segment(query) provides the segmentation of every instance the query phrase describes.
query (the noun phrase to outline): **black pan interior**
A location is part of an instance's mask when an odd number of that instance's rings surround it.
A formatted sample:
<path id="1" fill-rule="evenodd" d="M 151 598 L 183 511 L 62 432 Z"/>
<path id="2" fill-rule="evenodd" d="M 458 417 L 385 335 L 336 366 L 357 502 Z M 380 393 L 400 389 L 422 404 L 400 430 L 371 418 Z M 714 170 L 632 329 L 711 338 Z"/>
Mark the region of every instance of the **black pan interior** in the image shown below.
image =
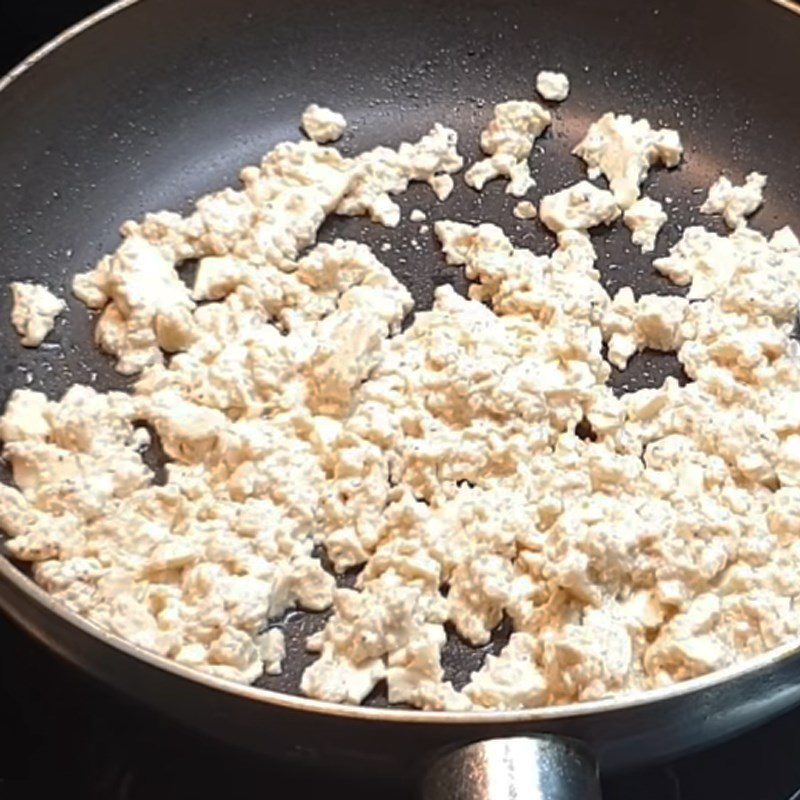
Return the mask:
<path id="1" fill-rule="evenodd" d="M 344 113 L 351 124 L 340 146 L 347 153 L 418 137 L 438 121 L 457 128 L 468 163 L 478 157 L 478 134 L 501 99 L 534 98 L 533 81 L 540 68 L 564 69 L 573 81 L 569 100 L 552 108 L 556 119 L 533 153 L 534 198 L 584 177 L 583 163 L 568 154 L 592 120 L 608 109 L 647 117 L 652 123 L 680 127 L 686 148 L 685 161 L 677 171 L 654 170 L 646 185 L 648 195 L 669 202 L 670 219 L 659 238 L 656 256 L 664 253 L 688 223 L 717 224 L 697 211 L 706 189 L 723 168 L 737 181 L 753 168 L 768 173 L 767 203 L 752 222 L 766 232 L 798 220 L 800 173 L 798 81 L 800 77 L 800 19 L 766 0 L 650 0 L 634 3 L 623 0 L 513 0 L 504 4 L 478 0 L 356 0 L 332 4 L 301 0 L 140 0 L 67 42 L 0 93 L 0 266 L 3 280 L 41 280 L 68 297 L 68 279 L 117 246 L 119 224 L 153 209 L 189 210 L 193 197 L 235 182 L 240 166 L 254 162 L 277 141 L 298 137 L 299 114 L 309 101 L 324 103 Z M 327 220 L 319 238 L 352 237 L 392 249 L 376 251 L 412 291 L 419 309 L 429 308 L 435 286 L 447 282 L 465 292 L 463 276 L 443 263 L 432 236 L 407 221 L 407 211 L 417 206 L 437 218 L 498 222 L 518 244 L 546 253 L 554 243 L 539 223 L 518 222 L 511 213 L 515 201 L 498 181 L 477 195 L 459 181 L 453 197 L 439 205 L 427 186 L 414 185 L 400 200 L 406 220 L 395 231 L 358 219 Z M 36 352 L 22 349 L 9 323 L 10 294 L 0 290 L 1 403 L 14 387 L 27 386 L 58 397 L 71 383 L 84 381 L 105 389 L 127 384 L 91 345 L 92 316 L 74 299 L 47 343 Z M 660 276 L 629 242 L 628 230 L 619 225 L 594 237 L 604 284 L 610 292 L 629 283 L 636 291 L 683 292 Z M 311 659 L 303 650 L 305 635 L 322 627 L 325 616 L 291 612 L 285 621 L 290 650 L 283 676 L 260 680 L 262 686 L 296 694 L 299 675 Z M 661 384 L 666 375 L 682 375 L 676 359 L 645 351 L 612 380 L 620 391 Z M 477 652 L 452 636 L 444 659 L 448 676 L 461 686 L 489 650 L 499 649 L 509 633 L 504 623 L 490 645 Z M 385 703 L 379 690 L 369 702 Z"/>

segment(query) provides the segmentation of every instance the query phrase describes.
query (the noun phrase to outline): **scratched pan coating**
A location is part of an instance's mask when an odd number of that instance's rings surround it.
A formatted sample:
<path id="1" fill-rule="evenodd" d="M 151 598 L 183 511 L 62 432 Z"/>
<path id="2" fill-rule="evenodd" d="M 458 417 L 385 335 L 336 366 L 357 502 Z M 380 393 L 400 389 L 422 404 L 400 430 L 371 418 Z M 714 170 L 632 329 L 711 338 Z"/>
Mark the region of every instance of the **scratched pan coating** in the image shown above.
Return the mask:
<path id="1" fill-rule="evenodd" d="M 542 68 L 565 70 L 573 85 L 567 102 L 550 105 L 554 124 L 536 144 L 530 164 L 537 183 L 532 199 L 585 177 L 585 165 L 569 153 L 594 118 L 611 109 L 679 129 L 687 151 L 679 170 L 652 169 L 645 193 L 666 203 L 669 218 L 651 255 L 641 256 L 621 222 L 593 236 L 604 287 L 612 293 L 625 284 L 641 292 L 685 293 L 652 270 L 652 257 L 664 254 L 686 225 L 699 222 L 713 228 L 718 222 L 697 213 L 706 189 L 724 168 L 738 182 L 753 168 L 769 174 L 765 205 L 752 222 L 766 232 L 798 220 L 800 173 L 798 79 L 800 75 L 800 17 L 765 0 L 662 0 L 631 3 L 626 0 L 520 1 L 359 0 L 327 5 L 309 0 L 142 0 L 125 3 L 33 64 L 0 93 L 0 281 L 40 280 L 68 298 L 69 308 L 39 351 L 22 349 L 9 323 L 10 294 L 0 290 L 0 403 L 15 387 L 26 386 L 58 398 L 71 383 L 86 382 L 104 390 L 130 385 L 91 344 L 93 316 L 68 293 L 69 279 L 117 247 L 119 224 L 153 209 L 190 210 L 192 199 L 235 182 L 241 165 L 256 163 L 278 141 L 299 138 L 299 113 L 313 100 L 345 114 L 350 125 L 339 145 L 346 154 L 420 137 L 437 121 L 456 128 L 467 164 L 479 157 L 478 135 L 500 100 L 534 98 L 535 75 Z M 438 204 L 428 186 L 414 184 L 400 199 L 404 221 L 393 231 L 360 219 L 328 219 L 319 240 L 348 236 L 367 242 L 412 292 L 418 309 L 429 309 L 435 287 L 445 282 L 467 291 L 462 272 L 445 265 L 432 234 L 407 221 L 410 208 L 423 208 L 431 222 L 442 218 L 499 223 L 517 244 L 543 254 L 553 249 L 553 238 L 538 221 L 517 221 L 504 181 L 491 182 L 481 194 L 471 191 L 458 176 L 452 197 Z M 305 634 L 320 629 L 326 616 L 291 611 L 283 622 L 289 639 L 284 675 L 259 679 L 257 686 L 297 695 L 300 673 L 313 658 L 303 650 Z M 34 632 L 77 662 L 64 621 L 36 608 L 36 622 L 20 605 L 25 589 L 0 580 L 0 602 Z M 634 356 L 626 373 L 613 372 L 612 383 L 619 391 L 660 385 L 667 375 L 683 376 L 675 357 L 647 352 Z M 697 744 L 701 733 L 620 755 L 623 731 L 604 733 L 604 725 L 575 730 L 566 730 L 591 740 L 612 764 Z M 447 677 L 461 687 L 487 651 L 497 652 L 510 633 L 505 622 L 486 648 L 473 649 L 451 635 L 443 657 Z M 371 705 L 386 705 L 380 688 L 368 699 Z M 95 663 L 83 665 L 99 674 L 105 671 Z M 706 740 L 723 733 L 707 729 Z"/>

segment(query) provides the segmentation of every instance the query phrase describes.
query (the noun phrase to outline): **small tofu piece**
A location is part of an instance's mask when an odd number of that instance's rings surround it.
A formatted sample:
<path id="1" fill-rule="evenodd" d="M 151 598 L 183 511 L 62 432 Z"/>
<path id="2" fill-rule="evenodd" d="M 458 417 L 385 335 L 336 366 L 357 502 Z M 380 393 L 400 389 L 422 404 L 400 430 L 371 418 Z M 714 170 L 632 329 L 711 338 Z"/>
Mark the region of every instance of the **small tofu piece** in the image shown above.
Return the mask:
<path id="1" fill-rule="evenodd" d="M 601 189 L 587 181 L 581 181 L 560 191 L 543 197 L 540 204 L 539 214 L 542 221 L 550 230 L 557 233 L 565 229 L 580 230 L 584 231 L 601 224 L 609 224 L 619 217 L 620 210 L 611 191 Z"/>
<path id="2" fill-rule="evenodd" d="M 766 175 L 754 171 L 748 174 L 743 185 L 735 186 L 726 176 L 721 176 L 710 188 L 706 200 L 700 208 L 701 213 L 708 214 L 720 214 L 729 228 L 733 230 L 746 225 L 746 218 L 754 213 L 763 203 L 763 190 L 767 181 Z"/>
<path id="3" fill-rule="evenodd" d="M 631 240 L 645 253 L 652 252 L 655 247 L 655 243 L 658 233 L 668 218 L 661 204 L 657 201 L 645 197 L 638 200 L 624 212 L 623 219 L 625 224 L 631 231 Z"/>
<path id="4" fill-rule="evenodd" d="M 560 102 L 566 99 L 570 90 L 570 84 L 567 75 L 561 72 L 543 70 L 538 73 L 536 80 L 536 87 L 537 91 L 544 99 L 556 102 Z"/>
<path id="5" fill-rule="evenodd" d="M 310 104 L 303 113 L 301 120 L 303 130 L 312 140 L 320 144 L 336 141 L 341 137 L 347 125 L 346 120 L 343 115 L 330 109 L 316 104 Z"/>
<path id="6" fill-rule="evenodd" d="M 14 282 L 10 284 L 13 297 L 13 307 L 11 317 L 11 321 L 20 337 L 21 344 L 27 347 L 38 347 L 54 327 L 56 317 L 66 308 L 66 303 L 41 284 L 18 282 Z"/>
<path id="7" fill-rule="evenodd" d="M 533 220 L 537 215 L 537 211 L 535 205 L 529 201 L 520 201 L 515 206 L 512 213 L 517 218 L 523 220 Z"/>

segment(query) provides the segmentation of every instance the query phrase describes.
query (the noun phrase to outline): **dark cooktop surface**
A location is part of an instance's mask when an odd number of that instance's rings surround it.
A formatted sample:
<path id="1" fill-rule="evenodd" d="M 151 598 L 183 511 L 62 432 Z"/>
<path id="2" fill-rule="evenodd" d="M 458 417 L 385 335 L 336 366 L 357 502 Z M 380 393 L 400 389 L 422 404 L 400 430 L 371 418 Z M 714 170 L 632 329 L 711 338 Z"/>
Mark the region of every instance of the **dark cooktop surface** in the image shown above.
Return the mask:
<path id="1" fill-rule="evenodd" d="M 0 615 L 0 706 L 5 734 L 0 753 L 0 799 L 51 797 L 121 800 L 259 796 L 327 797 L 345 794 L 352 798 L 380 796 L 381 800 L 408 798 L 408 790 L 297 770 L 224 747 L 181 728 L 156 713 L 131 704 L 82 675 L 37 644 Z M 800 710 L 730 742 L 670 764 L 605 780 L 605 800 L 708 800 L 740 798 L 744 800 L 800 800 Z M 68 25 L 103 5 L 96 0 L 43 0 L 28 2 L 7 3 L 0 28 L 0 74 Z"/>

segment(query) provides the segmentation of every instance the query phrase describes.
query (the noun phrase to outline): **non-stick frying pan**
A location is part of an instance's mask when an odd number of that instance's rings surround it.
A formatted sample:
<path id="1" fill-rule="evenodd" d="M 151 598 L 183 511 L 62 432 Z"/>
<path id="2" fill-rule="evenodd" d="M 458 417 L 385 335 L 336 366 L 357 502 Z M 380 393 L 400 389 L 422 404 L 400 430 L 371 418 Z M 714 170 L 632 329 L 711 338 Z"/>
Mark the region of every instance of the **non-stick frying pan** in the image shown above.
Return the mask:
<path id="1" fill-rule="evenodd" d="M 190 199 L 235 181 L 240 165 L 256 162 L 277 141 L 298 136 L 298 115 L 309 101 L 325 103 L 344 113 L 352 124 L 342 146 L 347 151 L 419 137 L 437 120 L 456 127 L 469 160 L 478 156 L 478 135 L 496 101 L 532 97 L 534 76 L 540 68 L 564 68 L 574 87 L 532 160 L 540 191 L 551 191 L 583 176 L 582 164 L 568 152 L 594 118 L 608 109 L 680 127 L 688 150 L 680 170 L 651 174 L 648 193 L 669 201 L 670 221 L 658 243 L 662 253 L 695 218 L 702 190 L 726 167 L 738 178 L 753 168 L 770 174 L 766 205 L 753 222 L 766 230 L 797 221 L 800 204 L 800 16 L 767 0 L 346 0 L 122 0 L 63 35 L 15 69 L 0 85 L 0 264 L 2 280 L 37 279 L 66 293 L 69 277 L 116 247 L 118 224 L 149 209 L 189 209 Z M 378 692 L 363 709 L 335 706 L 297 696 L 298 677 L 306 663 L 303 635 L 322 626 L 322 617 L 295 613 L 286 621 L 290 646 L 286 673 L 249 688 L 235 686 L 161 660 L 99 631 L 51 601 L 17 566 L 0 556 L 0 604 L 13 618 L 57 652 L 120 689 L 212 735 L 271 755 L 339 768 L 378 771 L 390 780 L 416 778 L 430 763 L 425 792 L 434 797 L 596 797 L 595 758 L 605 770 L 620 769 L 708 745 L 800 703 L 800 649 L 788 646 L 736 668 L 635 697 L 519 712 L 433 713 L 387 708 Z M 13 387 L 27 385 L 57 396 L 76 380 L 107 388 L 125 384 L 90 344 L 92 319 L 74 300 L 50 343 L 34 353 L 20 347 L 8 323 L 10 297 L 0 296 L 1 401 Z M 456 270 L 445 267 L 429 235 L 418 237 L 409 225 L 392 232 L 357 218 L 326 222 L 321 238 L 346 235 L 393 246 L 382 256 L 425 308 L 442 281 L 465 287 Z M 500 221 L 519 243 L 545 253 L 553 243 L 543 228 L 511 217 L 512 201 L 497 183 L 478 195 L 462 186 L 444 206 L 433 203 L 429 188 L 416 185 L 400 202 L 428 210 L 433 217 Z M 639 291 L 680 291 L 655 274 L 621 228 L 596 239 L 606 288 L 631 284 Z M 619 389 L 658 385 L 667 374 L 681 375 L 675 360 L 645 352 L 613 380 Z M 483 652 L 451 640 L 444 659 L 448 674 L 458 685 L 507 634 L 503 629 Z"/>

